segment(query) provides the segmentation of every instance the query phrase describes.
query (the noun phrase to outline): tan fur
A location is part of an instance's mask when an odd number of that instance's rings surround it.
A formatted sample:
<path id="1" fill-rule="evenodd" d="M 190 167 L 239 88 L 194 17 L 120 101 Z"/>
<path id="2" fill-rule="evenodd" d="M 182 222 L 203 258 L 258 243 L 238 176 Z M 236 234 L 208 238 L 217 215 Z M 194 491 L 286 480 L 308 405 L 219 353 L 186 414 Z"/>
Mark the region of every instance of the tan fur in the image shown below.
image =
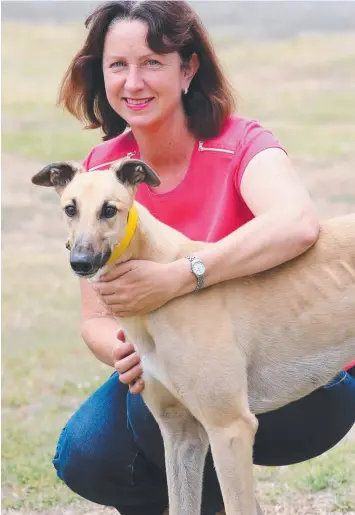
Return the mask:
<path id="1" fill-rule="evenodd" d="M 274 269 L 248 277 L 228 281 L 176 299 L 146 316 L 120 319 L 128 340 L 134 342 L 142 361 L 145 382 L 144 399 L 159 424 L 164 440 L 169 493 L 170 515 L 196 515 L 200 513 L 202 476 L 206 452 L 210 443 L 227 515 L 256 515 L 260 512 L 255 502 L 252 466 L 252 449 L 257 426 L 256 414 L 269 411 L 296 400 L 329 381 L 355 354 L 355 214 L 333 219 L 322 224 L 319 241 L 303 255 Z M 109 241 L 111 245 L 123 235 L 128 211 L 134 197 L 134 190 L 121 185 L 110 170 L 77 175 L 62 193 L 61 204 L 76 196 L 82 210 L 81 218 L 69 228 L 72 241 L 86 236 L 98 251 Z M 167 263 L 202 248 L 208 244 L 193 241 L 155 219 L 143 206 L 138 204 L 139 225 L 131 244 L 120 261 L 135 258 Z M 112 224 L 98 228 L 96 211 L 107 195 L 123 210 Z"/>

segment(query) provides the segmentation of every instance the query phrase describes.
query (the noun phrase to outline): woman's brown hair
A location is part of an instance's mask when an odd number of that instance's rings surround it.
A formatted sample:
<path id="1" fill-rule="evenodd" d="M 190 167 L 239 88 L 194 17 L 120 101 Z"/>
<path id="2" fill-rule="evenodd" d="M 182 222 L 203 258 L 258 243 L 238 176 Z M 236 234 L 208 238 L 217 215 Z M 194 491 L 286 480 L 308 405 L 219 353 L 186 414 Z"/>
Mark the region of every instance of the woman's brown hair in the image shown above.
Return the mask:
<path id="1" fill-rule="evenodd" d="M 86 123 L 86 128 L 91 129 L 101 127 L 105 135 L 103 139 L 108 140 L 122 133 L 127 126 L 127 122 L 113 110 L 106 97 L 102 67 L 102 56 L 106 34 L 113 22 L 122 19 L 140 20 L 148 26 L 147 43 L 152 52 L 160 54 L 178 51 L 183 65 L 188 63 L 194 52 L 199 58 L 199 69 L 192 80 L 187 94 L 182 96 L 183 105 L 188 121 L 189 129 L 197 139 L 207 139 L 218 135 L 226 119 L 234 110 L 234 99 L 232 90 L 223 73 L 206 31 L 197 15 L 185 1 L 147 0 L 144 1 L 114 1 L 101 5 L 87 18 L 85 25 L 89 32 L 83 48 L 74 57 L 63 79 L 60 90 L 58 102 L 77 118 Z"/>

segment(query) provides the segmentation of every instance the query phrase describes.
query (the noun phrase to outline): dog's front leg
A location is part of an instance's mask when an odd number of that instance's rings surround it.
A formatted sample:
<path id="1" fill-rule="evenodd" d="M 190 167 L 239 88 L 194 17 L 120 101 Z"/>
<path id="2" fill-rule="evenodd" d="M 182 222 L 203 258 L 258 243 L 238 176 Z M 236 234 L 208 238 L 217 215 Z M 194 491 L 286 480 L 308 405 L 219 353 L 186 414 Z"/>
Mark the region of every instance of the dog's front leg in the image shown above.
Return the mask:
<path id="1" fill-rule="evenodd" d="M 201 425 L 182 404 L 161 385 L 156 383 L 154 387 L 154 394 L 152 399 L 148 391 L 152 385 L 148 385 L 144 395 L 144 399 L 159 425 L 163 437 L 165 453 L 165 459 L 169 499 L 169 515 L 200 515 L 201 511 L 203 471 L 207 452 L 209 444 L 207 434 Z"/>
<path id="2" fill-rule="evenodd" d="M 203 473 L 206 455 L 208 448 L 208 441 L 206 433 L 202 427 L 185 408 L 181 409 L 175 406 L 169 409 L 164 418 L 160 420 L 160 425 L 165 447 L 165 456 L 169 498 L 169 515 L 200 515 L 201 511 L 202 485 Z"/>

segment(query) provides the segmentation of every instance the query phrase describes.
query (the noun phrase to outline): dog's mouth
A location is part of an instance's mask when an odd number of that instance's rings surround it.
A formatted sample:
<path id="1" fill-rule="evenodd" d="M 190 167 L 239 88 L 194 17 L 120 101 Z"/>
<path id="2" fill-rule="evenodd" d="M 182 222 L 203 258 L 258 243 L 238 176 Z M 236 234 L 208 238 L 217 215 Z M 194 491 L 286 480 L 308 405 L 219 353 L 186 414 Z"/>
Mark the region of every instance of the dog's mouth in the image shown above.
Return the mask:
<path id="1" fill-rule="evenodd" d="M 91 272 L 88 273 L 84 272 L 79 272 L 75 271 L 75 273 L 78 277 L 88 279 L 90 279 L 94 277 L 100 269 L 99 268 Z"/>
<path id="2" fill-rule="evenodd" d="M 109 248 L 103 252 L 97 253 L 73 247 L 70 254 L 70 264 L 72 269 L 76 275 L 80 277 L 89 279 L 95 276 L 99 270 L 105 266 L 111 255 L 111 251 Z"/>

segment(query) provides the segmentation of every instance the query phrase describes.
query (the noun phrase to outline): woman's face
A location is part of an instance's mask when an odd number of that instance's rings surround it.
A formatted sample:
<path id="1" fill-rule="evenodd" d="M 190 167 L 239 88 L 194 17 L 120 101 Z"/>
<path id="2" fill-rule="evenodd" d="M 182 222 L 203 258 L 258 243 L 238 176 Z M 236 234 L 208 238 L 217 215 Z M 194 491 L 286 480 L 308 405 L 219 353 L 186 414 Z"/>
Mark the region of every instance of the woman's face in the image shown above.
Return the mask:
<path id="1" fill-rule="evenodd" d="M 182 108 L 181 95 L 183 90 L 189 86 L 189 78 L 182 68 L 179 54 L 175 52 L 163 55 L 154 53 L 147 45 L 146 39 L 148 28 L 146 24 L 138 20 L 122 20 L 117 22 L 109 29 L 105 40 L 102 63 L 107 98 L 113 109 L 128 123 L 131 128 L 154 129 Z"/>

